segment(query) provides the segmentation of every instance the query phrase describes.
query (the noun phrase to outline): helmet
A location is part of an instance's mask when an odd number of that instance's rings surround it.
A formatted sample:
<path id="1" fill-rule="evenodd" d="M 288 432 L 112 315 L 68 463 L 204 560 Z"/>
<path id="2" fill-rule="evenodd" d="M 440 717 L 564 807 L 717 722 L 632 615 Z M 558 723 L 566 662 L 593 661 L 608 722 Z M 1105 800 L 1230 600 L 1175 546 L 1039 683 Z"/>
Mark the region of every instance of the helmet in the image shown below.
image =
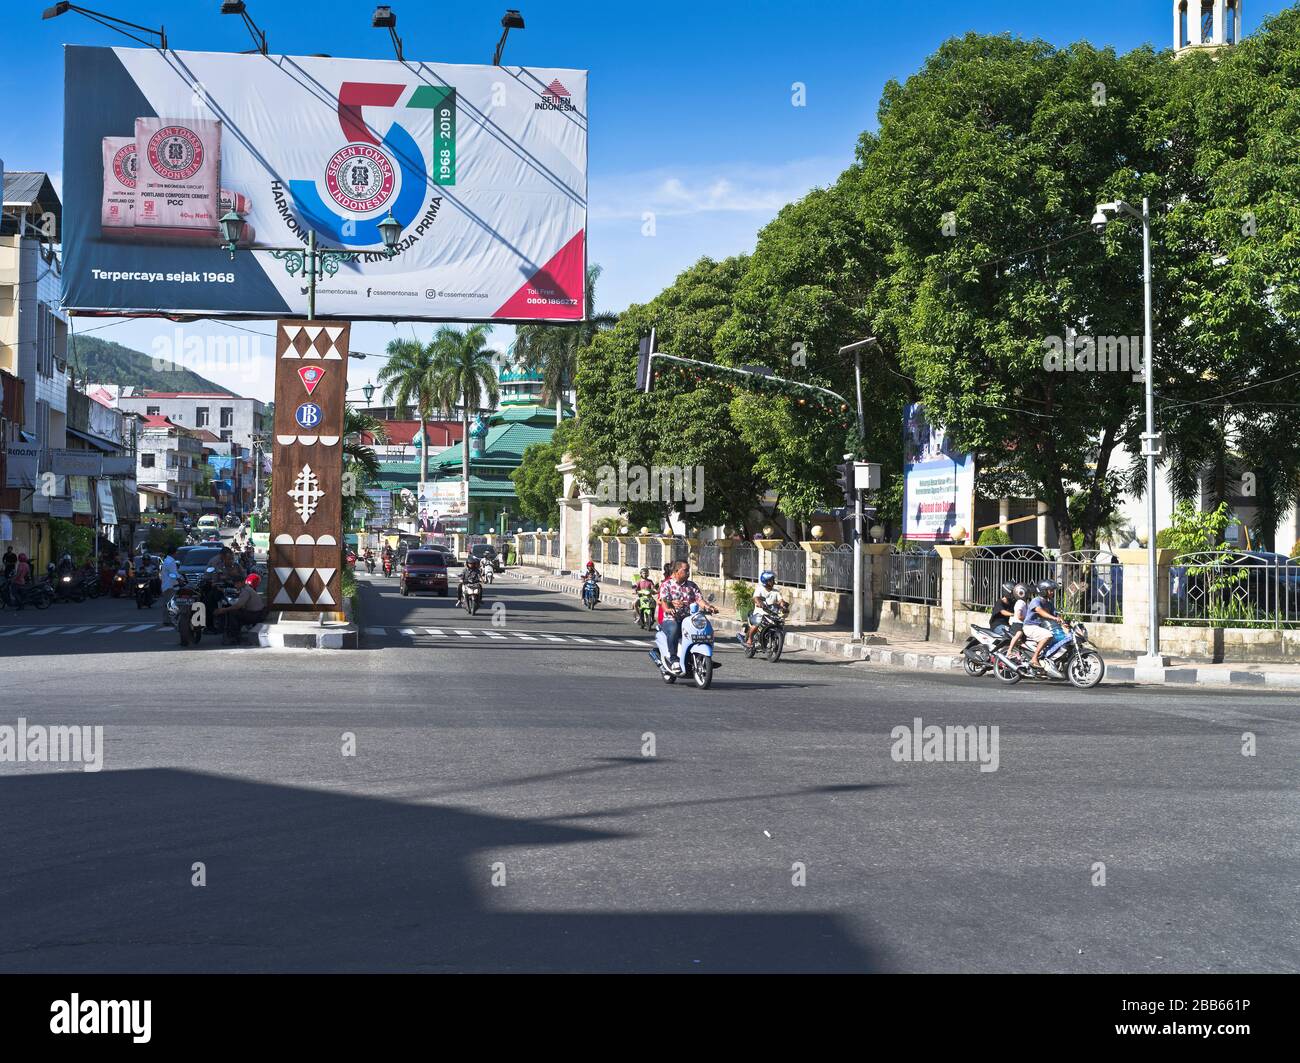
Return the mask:
<path id="1" fill-rule="evenodd" d="M 1028 592 L 1026 586 L 1022 583 L 1016 583 L 1013 589 L 1014 597 L 1018 599 L 1024 599 L 1028 597 Z"/>
<path id="2" fill-rule="evenodd" d="M 760 584 L 770 588 L 770 585 L 774 583 L 775 579 L 775 575 L 773 571 L 769 570 L 764 570 L 759 577 Z"/>
<path id="3" fill-rule="evenodd" d="M 475 556 L 471 556 L 466 559 L 465 567 L 468 569 L 476 569 L 480 567 L 480 560 Z"/>
<path id="4" fill-rule="evenodd" d="M 260 576 L 256 573 L 251 573 L 245 578 L 244 583 L 256 590 L 260 584 Z"/>
<path id="5" fill-rule="evenodd" d="M 1004 582 L 1001 586 L 1001 592 L 1004 597 L 1012 597 L 1015 592 L 1015 586 L 1010 582 Z"/>
<path id="6" fill-rule="evenodd" d="M 1040 595 L 1047 595 L 1055 592 L 1058 588 L 1058 584 L 1053 580 L 1043 580 L 1037 586 L 1037 590 Z"/>
<path id="7" fill-rule="evenodd" d="M 591 569 L 595 567 L 594 560 L 589 559 L 586 565 L 587 569 Z"/>
<path id="8" fill-rule="evenodd" d="M 18 561 L 23 562 L 27 562 L 29 557 L 24 553 L 20 553 L 18 556 Z"/>
<path id="9" fill-rule="evenodd" d="M 63 561 L 71 561 L 71 557 L 69 553 L 64 553 L 60 560 Z"/>

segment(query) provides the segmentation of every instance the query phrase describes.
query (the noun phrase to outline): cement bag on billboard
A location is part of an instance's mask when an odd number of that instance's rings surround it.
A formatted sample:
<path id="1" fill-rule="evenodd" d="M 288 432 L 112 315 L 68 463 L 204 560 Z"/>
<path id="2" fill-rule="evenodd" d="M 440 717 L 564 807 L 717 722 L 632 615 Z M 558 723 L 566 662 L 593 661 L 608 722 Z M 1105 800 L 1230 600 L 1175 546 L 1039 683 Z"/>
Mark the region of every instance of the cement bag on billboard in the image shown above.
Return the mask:
<path id="1" fill-rule="evenodd" d="M 70 311 L 287 317 L 306 313 L 303 282 L 269 251 L 303 249 L 312 231 L 321 246 L 359 253 L 322 278 L 316 291 L 318 317 L 487 321 L 573 321 L 583 317 L 587 191 L 587 80 L 586 71 L 68 46 L 65 53 L 64 304 Z M 221 246 L 220 219 L 231 210 L 243 220 L 242 233 L 234 259 Z M 380 225 L 390 217 L 400 225 L 397 256 L 386 257 Z"/>

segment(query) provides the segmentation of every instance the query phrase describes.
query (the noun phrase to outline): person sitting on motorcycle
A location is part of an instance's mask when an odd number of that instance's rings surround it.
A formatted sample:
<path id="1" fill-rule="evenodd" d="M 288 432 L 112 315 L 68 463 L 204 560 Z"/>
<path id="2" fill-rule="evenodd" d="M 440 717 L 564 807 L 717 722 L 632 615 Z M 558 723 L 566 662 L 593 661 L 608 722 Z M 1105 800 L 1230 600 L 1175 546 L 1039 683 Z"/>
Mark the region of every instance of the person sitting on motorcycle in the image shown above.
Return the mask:
<path id="1" fill-rule="evenodd" d="M 70 576 L 74 574 L 75 568 L 70 554 L 64 553 L 59 560 L 55 574 L 60 578 L 66 575 Z"/>
<path id="2" fill-rule="evenodd" d="M 1037 640 L 1029 665 L 1034 668 L 1040 667 L 1040 655 L 1047 646 L 1055 640 L 1055 631 L 1052 625 L 1063 625 L 1066 621 L 1054 612 L 1054 597 L 1058 584 L 1052 580 L 1044 580 L 1037 585 L 1037 596 L 1028 604 L 1024 629 L 1025 638 Z"/>
<path id="3" fill-rule="evenodd" d="M 1011 582 L 1001 584 L 999 600 L 992 607 L 989 622 L 990 630 L 1000 633 L 1006 633 L 1014 617 L 1015 597 L 1015 587 Z"/>
<path id="4" fill-rule="evenodd" d="M 680 675 L 681 667 L 677 654 L 681 631 L 681 623 L 689 613 L 692 605 L 698 603 L 700 611 L 715 614 L 718 610 L 706 601 L 700 588 L 689 579 L 690 571 L 688 561 L 678 561 L 673 563 L 672 577 L 664 581 L 659 590 L 659 600 L 663 606 L 663 619 L 659 627 L 669 648 L 670 658 L 667 663 L 670 670 Z"/>
<path id="5" fill-rule="evenodd" d="M 216 616 L 225 616 L 225 629 L 228 639 L 238 640 L 242 626 L 259 623 L 264 619 L 267 609 L 265 602 L 259 592 L 260 578 L 255 572 L 245 578 L 237 598 L 228 605 L 224 605 L 216 607 Z"/>
<path id="6" fill-rule="evenodd" d="M 1012 618 L 1008 626 L 1011 635 L 1011 639 L 1006 652 L 1008 656 L 1012 655 L 1020 644 L 1024 642 L 1024 627 L 1028 605 L 1028 591 L 1023 583 L 1016 583 L 1013 588 L 1013 603 Z"/>
<path id="7" fill-rule="evenodd" d="M 464 593 L 466 585 L 476 585 L 481 587 L 482 579 L 481 565 L 478 558 L 472 555 L 466 559 L 461 573 L 460 582 L 458 586 L 457 606 L 464 605 Z"/>
<path id="8" fill-rule="evenodd" d="M 585 598 L 586 585 L 590 583 L 596 585 L 597 597 L 599 597 L 599 584 L 601 579 L 601 575 L 596 568 L 593 560 L 589 559 L 581 576 L 583 585 L 583 594 Z"/>
<path id="9" fill-rule="evenodd" d="M 644 567 L 639 571 L 639 577 L 635 584 L 633 589 L 635 595 L 632 608 L 635 615 L 638 611 L 639 603 L 639 596 L 641 591 L 650 591 L 652 594 L 657 591 L 657 586 L 649 576 L 649 569 Z"/>
<path id="10" fill-rule="evenodd" d="M 775 587 L 775 573 L 769 569 L 760 574 L 758 584 L 753 594 L 754 608 L 749 615 L 746 627 L 744 641 L 747 648 L 752 647 L 754 636 L 759 629 L 762 611 L 774 611 L 777 607 L 788 604 Z"/>

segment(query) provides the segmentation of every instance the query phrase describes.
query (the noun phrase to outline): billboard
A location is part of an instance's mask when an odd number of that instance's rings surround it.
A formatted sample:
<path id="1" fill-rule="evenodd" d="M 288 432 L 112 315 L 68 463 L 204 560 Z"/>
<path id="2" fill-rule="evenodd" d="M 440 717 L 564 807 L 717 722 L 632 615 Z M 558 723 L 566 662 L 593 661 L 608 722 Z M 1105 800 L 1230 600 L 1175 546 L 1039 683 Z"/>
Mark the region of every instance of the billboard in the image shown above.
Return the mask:
<path id="1" fill-rule="evenodd" d="M 926 419 L 923 406 L 919 403 L 906 406 L 904 413 L 904 467 L 903 536 L 906 540 L 947 542 L 951 540 L 953 531 L 961 528 L 970 537 L 974 527 L 975 462 L 973 455 L 954 453 L 950 448 L 944 429 L 935 426 Z"/>
<path id="2" fill-rule="evenodd" d="M 69 46 L 65 50 L 64 307 L 75 312 L 288 317 L 307 313 L 303 278 L 290 274 L 270 249 L 301 251 L 314 230 L 319 244 L 360 254 L 318 279 L 316 314 L 339 319 L 566 321 L 583 318 L 587 198 L 586 71 L 365 60 Z M 231 256 L 219 246 L 219 219 L 232 210 L 246 222 L 241 248 Z M 379 224 L 391 214 L 402 227 L 397 256 L 385 258 Z"/>
<path id="3" fill-rule="evenodd" d="M 415 530 L 420 533 L 438 535 L 450 530 L 453 524 L 458 531 L 462 527 L 468 511 L 468 501 L 464 481 L 447 481 L 427 482 L 419 486 Z"/>

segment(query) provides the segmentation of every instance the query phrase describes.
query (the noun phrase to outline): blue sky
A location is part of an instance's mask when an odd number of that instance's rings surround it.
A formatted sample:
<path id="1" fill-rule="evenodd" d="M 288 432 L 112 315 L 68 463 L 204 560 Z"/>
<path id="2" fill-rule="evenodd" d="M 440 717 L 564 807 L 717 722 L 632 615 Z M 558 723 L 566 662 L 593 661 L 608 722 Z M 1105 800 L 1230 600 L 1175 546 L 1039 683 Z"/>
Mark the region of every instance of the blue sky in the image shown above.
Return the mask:
<path id="1" fill-rule="evenodd" d="M 590 259 L 604 268 L 597 296 L 599 309 L 616 309 L 648 300 L 703 254 L 717 258 L 752 249 L 757 232 L 783 204 L 834 178 L 850 161 L 859 132 L 873 126 L 883 83 L 908 77 L 946 38 L 971 30 L 1042 38 L 1060 46 L 1080 39 L 1126 51 L 1148 42 L 1162 49 L 1172 45 L 1171 0 L 1092 0 L 1087 4 L 1006 0 L 996 3 L 949 0 L 757 2 L 624 4 L 514 0 L 528 26 L 512 32 L 504 55 L 507 64 L 586 68 L 590 71 Z M 8 168 L 61 172 L 62 44 L 130 44 L 75 13 L 41 22 L 42 1 L 0 0 L 10 44 L 0 67 L 0 98 L 9 103 L 0 122 L 0 157 Z M 393 55 L 386 32 L 369 28 L 373 0 L 249 0 L 249 9 L 276 52 L 383 58 Z M 490 63 L 505 2 L 391 0 L 408 58 L 461 63 Z M 178 0 L 163 4 L 92 0 L 86 5 L 143 24 L 165 19 L 172 48 L 238 51 L 252 46 L 239 18 L 219 16 L 220 0 Z M 128 322 L 95 333 L 148 352 L 157 336 L 174 332 L 169 322 Z M 220 369 L 204 375 L 264 399 L 272 393 L 268 372 L 223 378 Z M 396 331 L 390 324 L 356 326 L 353 348 L 379 352 Z M 1246 33 L 1289 4 L 1281 0 L 1252 0 L 1244 5 Z M 374 362 L 352 362 L 351 383 L 359 386 L 378 369 Z M 791 106 L 792 83 L 806 84 L 806 107 Z M 656 213 L 656 235 L 642 236 L 642 212 Z M 227 333 L 224 325 L 187 325 L 198 335 Z M 430 325 L 399 326 L 401 335 L 427 336 Z M 493 341 L 504 349 L 513 330 L 499 327 Z M 244 324 L 270 334 L 270 325 Z M 105 322 L 82 320 L 87 329 Z"/>

